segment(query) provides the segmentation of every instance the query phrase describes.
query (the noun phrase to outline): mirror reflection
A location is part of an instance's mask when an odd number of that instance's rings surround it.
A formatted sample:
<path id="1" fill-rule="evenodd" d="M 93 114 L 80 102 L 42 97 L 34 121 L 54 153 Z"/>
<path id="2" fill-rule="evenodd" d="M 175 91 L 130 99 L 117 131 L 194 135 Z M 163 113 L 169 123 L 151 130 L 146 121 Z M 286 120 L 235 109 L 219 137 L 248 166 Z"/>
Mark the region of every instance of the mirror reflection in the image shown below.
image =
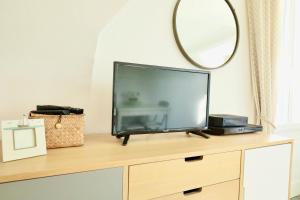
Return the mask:
<path id="1" fill-rule="evenodd" d="M 220 67 L 227 63 L 232 57 L 237 47 L 238 39 L 238 25 L 235 13 L 229 2 L 224 0 L 179 0 L 176 6 L 174 14 L 174 32 L 177 43 L 184 56 L 191 62 L 199 67 L 211 69 Z"/>

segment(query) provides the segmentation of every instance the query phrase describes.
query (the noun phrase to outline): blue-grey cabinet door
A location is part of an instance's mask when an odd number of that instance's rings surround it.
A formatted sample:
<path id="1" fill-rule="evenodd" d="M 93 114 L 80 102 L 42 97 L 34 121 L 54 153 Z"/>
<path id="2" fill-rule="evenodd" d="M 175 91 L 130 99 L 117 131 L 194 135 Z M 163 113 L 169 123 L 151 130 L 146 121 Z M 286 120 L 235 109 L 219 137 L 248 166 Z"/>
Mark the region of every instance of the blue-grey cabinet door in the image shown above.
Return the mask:
<path id="1" fill-rule="evenodd" d="M 3 200 L 122 200 L 122 184 L 123 172 L 122 168 L 112 168 L 108 169 L 63 175 L 22 181 L 0 184 L 0 199 Z"/>

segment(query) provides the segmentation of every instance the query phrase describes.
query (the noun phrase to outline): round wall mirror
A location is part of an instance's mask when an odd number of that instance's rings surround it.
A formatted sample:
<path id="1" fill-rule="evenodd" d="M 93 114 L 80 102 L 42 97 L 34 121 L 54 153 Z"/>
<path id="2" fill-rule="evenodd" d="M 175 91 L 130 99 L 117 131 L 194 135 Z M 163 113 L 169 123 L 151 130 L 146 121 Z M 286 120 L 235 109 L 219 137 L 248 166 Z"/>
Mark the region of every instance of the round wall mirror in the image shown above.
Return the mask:
<path id="1" fill-rule="evenodd" d="M 175 38 L 178 46 L 184 56 L 193 64 L 199 67 L 207 69 L 215 69 L 223 66 L 231 60 L 238 46 L 239 34 L 239 29 L 237 17 L 233 8 L 228 0 L 178 0 L 175 9 L 173 17 L 173 26 Z"/>

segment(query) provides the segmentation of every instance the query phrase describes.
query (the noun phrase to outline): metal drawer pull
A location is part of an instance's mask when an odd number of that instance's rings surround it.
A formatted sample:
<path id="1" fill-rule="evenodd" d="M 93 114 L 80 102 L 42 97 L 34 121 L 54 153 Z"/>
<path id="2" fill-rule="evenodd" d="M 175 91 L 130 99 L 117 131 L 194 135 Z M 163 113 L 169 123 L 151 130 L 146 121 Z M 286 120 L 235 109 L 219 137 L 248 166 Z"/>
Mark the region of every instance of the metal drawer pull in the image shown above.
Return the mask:
<path id="1" fill-rule="evenodd" d="M 189 190 L 183 192 L 184 195 L 191 195 L 196 193 L 200 193 L 202 190 L 202 186 L 201 188 L 197 188 Z"/>
<path id="2" fill-rule="evenodd" d="M 192 157 L 187 157 L 185 158 L 185 162 L 188 162 L 199 161 L 203 160 L 203 156 L 196 156 Z"/>

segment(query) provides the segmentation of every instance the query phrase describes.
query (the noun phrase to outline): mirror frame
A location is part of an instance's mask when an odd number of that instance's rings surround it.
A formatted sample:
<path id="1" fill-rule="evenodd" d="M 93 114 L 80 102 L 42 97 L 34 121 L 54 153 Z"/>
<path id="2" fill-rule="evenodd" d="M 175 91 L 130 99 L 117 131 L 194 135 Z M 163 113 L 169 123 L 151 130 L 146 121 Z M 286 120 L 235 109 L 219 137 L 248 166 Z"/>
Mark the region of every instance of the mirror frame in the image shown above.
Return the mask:
<path id="1" fill-rule="evenodd" d="M 229 1 L 230 0 L 224 0 L 227 4 L 229 7 L 234 18 L 236 26 L 236 41 L 234 50 L 228 60 L 222 64 L 216 67 L 212 67 L 212 68 L 204 66 L 198 63 L 188 55 L 188 54 L 183 47 L 180 41 L 180 37 L 179 39 L 176 23 L 177 17 L 177 13 L 180 3 L 185 0 L 178 0 L 175 6 L 175 8 L 173 14 L 173 22 L 172 20 L 173 26 L 173 31 L 177 45 L 183 55 L 189 62 L 198 67 L 203 69 L 210 70 L 216 69 L 220 68 L 224 66 L 231 61 L 234 56 L 235 55 L 239 44 L 240 32 L 239 24 L 237 16 L 235 10 Z"/>

